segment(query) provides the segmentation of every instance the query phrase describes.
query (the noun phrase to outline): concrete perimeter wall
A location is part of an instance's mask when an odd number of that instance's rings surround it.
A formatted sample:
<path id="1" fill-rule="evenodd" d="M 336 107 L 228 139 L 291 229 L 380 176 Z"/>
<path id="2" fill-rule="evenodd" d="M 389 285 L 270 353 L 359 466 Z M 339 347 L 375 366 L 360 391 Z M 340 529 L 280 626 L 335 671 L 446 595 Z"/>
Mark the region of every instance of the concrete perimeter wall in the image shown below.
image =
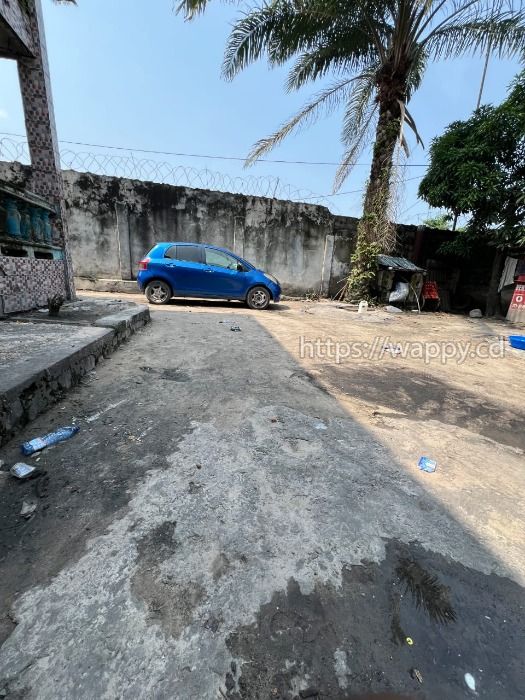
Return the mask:
<path id="1" fill-rule="evenodd" d="M 358 220 L 351 217 L 334 216 L 326 207 L 274 199 L 255 197 L 68 171 L 63 174 L 71 251 L 77 287 L 123 291 L 122 280 L 134 288 L 138 262 L 157 241 L 207 242 L 230 249 L 262 269 L 278 277 L 286 294 L 301 295 L 310 292 L 334 295 L 339 291 L 349 272 L 349 260 L 354 247 Z M 420 227 L 399 225 L 400 253 L 412 258 L 417 240 L 425 231 Z M 0 179 L 18 185 L 27 178 L 28 168 L 17 163 L 0 163 Z"/>
<path id="2" fill-rule="evenodd" d="M 341 266 L 338 260 L 333 266 L 334 240 L 334 217 L 326 207 L 278 200 L 99 176 L 66 171 L 64 176 L 73 262 L 78 286 L 82 287 L 82 277 L 119 280 L 135 280 L 138 262 L 157 241 L 204 242 L 228 248 L 257 266 L 277 276 L 288 294 L 302 294 L 309 290 L 328 292 L 330 284 L 337 284 L 337 272 L 332 280 L 332 267 L 338 272 Z M 357 220 L 349 219 L 342 235 L 349 241 L 355 232 Z"/>

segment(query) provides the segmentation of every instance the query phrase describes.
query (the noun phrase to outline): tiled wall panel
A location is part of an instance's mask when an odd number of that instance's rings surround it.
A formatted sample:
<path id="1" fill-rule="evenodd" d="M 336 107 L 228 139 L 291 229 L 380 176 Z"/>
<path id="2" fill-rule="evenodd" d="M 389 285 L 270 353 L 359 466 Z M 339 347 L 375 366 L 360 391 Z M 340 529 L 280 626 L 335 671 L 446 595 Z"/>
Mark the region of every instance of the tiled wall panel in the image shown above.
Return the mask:
<path id="1" fill-rule="evenodd" d="M 45 260 L 0 256 L 0 313 L 12 313 L 28 310 L 46 305 L 48 297 L 58 294 L 66 296 L 64 261 L 60 260 Z"/>

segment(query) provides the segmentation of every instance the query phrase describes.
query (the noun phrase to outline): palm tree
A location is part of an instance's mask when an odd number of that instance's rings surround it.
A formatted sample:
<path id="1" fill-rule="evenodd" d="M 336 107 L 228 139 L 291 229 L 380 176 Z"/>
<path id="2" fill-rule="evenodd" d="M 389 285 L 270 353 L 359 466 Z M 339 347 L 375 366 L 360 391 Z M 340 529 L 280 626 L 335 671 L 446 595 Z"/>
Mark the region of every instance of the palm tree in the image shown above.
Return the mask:
<path id="1" fill-rule="evenodd" d="M 349 0 L 272 0 L 239 17 L 233 27 L 225 51 L 223 75 L 230 80 L 249 64 L 266 55 L 270 66 L 277 66 L 295 58 L 288 77 L 287 90 L 294 90 L 330 74 L 335 80 L 314 96 L 305 106 L 274 133 L 256 143 L 247 159 L 248 165 L 279 144 L 287 135 L 322 115 L 344 105 L 342 136 L 345 151 L 335 177 L 334 190 L 338 189 L 348 175 L 365 145 L 373 139 L 372 162 L 349 283 L 349 295 L 364 296 L 375 273 L 376 252 L 392 250 L 395 244 L 395 231 L 389 217 L 395 151 L 398 145 L 409 151 L 404 131 L 405 125 L 414 132 L 417 142 L 421 142 L 415 122 L 407 107 L 410 98 L 420 85 L 428 61 L 454 58 L 467 54 L 485 54 L 489 46 L 495 55 L 512 56 L 525 50 L 525 13 L 519 0 Z M 189 19 L 204 9 L 209 0 L 182 0 L 179 7 Z"/>

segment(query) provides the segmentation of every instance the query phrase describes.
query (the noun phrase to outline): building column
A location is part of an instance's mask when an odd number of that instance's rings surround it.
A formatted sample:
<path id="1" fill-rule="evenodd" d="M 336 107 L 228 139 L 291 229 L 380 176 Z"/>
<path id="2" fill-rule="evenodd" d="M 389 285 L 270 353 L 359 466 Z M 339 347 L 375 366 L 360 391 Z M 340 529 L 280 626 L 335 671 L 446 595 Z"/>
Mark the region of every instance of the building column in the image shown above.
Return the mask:
<path id="1" fill-rule="evenodd" d="M 325 236 L 325 242 L 323 254 L 323 260 L 321 274 L 321 279 L 320 292 L 321 296 L 326 297 L 329 295 L 334 247 L 335 237 L 332 233 Z"/>
<path id="2" fill-rule="evenodd" d="M 244 226 L 245 222 L 245 218 L 239 216 L 235 216 L 234 219 L 233 242 L 233 252 L 240 256 L 240 257 L 244 257 L 244 240 L 245 230 Z"/>
<path id="3" fill-rule="evenodd" d="M 27 26 L 30 32 L 34 57 L 18 57 L 18 70 L 32 170 L 30 189 L 54 205 L 57 211 L 64 255 L 66 290 L 66 294 L 69 299 L 74 299 L 75 295 L 72 264 L 69 250 L 65 201 L 52 97 L 50 76 L 41 4 L 41 0 L 28 0 L 26 14 Z"/>
<path id="4" fill-rule="evenodd" d="M 131 259 L 131 244 L 130 237 L 129 214 L 127 205 L 122 203 L 116 202 L 115 206 L 117 230 L 117 237 L 119 256 L 120 279 L 125 280 L 133 280 L 133 273 Z"/>

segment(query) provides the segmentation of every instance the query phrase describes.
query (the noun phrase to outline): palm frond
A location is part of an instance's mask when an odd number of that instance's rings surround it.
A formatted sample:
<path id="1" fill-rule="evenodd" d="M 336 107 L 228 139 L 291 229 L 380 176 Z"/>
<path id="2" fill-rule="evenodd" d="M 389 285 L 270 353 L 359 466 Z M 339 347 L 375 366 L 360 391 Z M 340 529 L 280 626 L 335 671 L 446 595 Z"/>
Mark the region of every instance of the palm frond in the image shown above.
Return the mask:
<path id="1" fill-rule="evenodd" d="M 343 43 L 320 47 L 310 52 L 302 53 L 290 70 L 286 85 L 287 91 L 297 90 L 307 83 L 325 77 L 329 72 L 336 75 L 344 72 L 348 74 L 367 68 L 374 57 L 373 51 L 363 49 L 362 52 L 349 54 L 347 44 Z"/>
<path id="2" fill-rule="evenodd" d="M 372 128 L 377 106 L 369 114 L 361 132 L 357 133 L 355 140 L 346 151 L 338 168 L 334 179 L 333 190 L 334 193 L 338 191 L 351 172 L 357 160 L 361 154 L 369 139 L 368 135 Z"/>
<path id="3" fill-rule="evenodd" d="M 333 46 L 329 46 L 320 48 L 310 52 L 301 54 L 292 67 L 288 75 L 286 86 L 288 92 L 299 89 L 308 82 L 312 82 L 323 77 L 330 72 L 337 74 L 350 69 L 348 55 L 345 47 Z"/>
<path id="4" fill-rule="evenodd" d="M 203 12 L 208 4 L 209 0 L 183 0 L 176 6 L 176 12 L 185 14 L 186 19 L 192 19 L 197 15 Z"/>
<path id="5" fill-rule="evenodd" d="M 343 143 L 348 147 L 354 140 L 356 132 L 361 130 L 363 123 L 367 121 L 369 110 L 377 105 L 372 104 L 376 87 L 375 82 L 375 76 L 377 68 L 376 64 L 356 77 L 352 86 L 351 92 L 348 98 L 343 118 L 343 123 L 341 135 Z"/>
<path id="6" fill-rule="evenodd" d="M 424 149 L 424 144 L 422 139 L 419 133 L 414 119 L 408 110 L 408 109 L 404 103 L 403 112 L 403 119 L 406 124 L 410 127 L 414 134 L 416 138 L 416 142 L 420 144 Z"/>
<path id="7" fill-rule="evenodd" d="M 305 0 L 299 3 L 292 0 L 274 0 L 274 1 L 246 14 L 234 24 L 228 42 L 223 63 L 223 75 L 230 80 L 250 63 L 266 54 L 270 65 L 281 65 L 299 54 L 299 60 L 292 71 L 289 83 L 297 86 L 325 74 L 344 57 L 346 69 L 353 71 L 361 70 L 377 54 L 373 36 L 362 12 L 362 3 L 357 0 Z M 389 30 L 388 25 L 376 17 L 374 30 L 384 43 Z"/>
<path id="8" fill-rule="evenodd" d="M 480 4 L 481 0 L 439 0 L 436 2 L 427 2 L 418 15 L 413 27 L 411 34 L 412 42 L 417 43 L 424 36 L 426 31 L 432 27 L 439 28 L 445 23 L 454 20 L 460 23 L 470 16 L 475 6 Z"/>
<path id="9" fill-rule="evenodd" d="M 350 173 L 365 146 L 372 140 L 372 132 L 378 105 L 373 98 L 375 89 L 374 72 L 370 70 L 369 74 L 363 74 L 349 96 L 343 120 L 342 139 L 346 146 L 345 152 L 336 172 L 333 188 L 334 193 L 338 191 Z"/>
<path id="10" fill-rule="evenodd" d="M 222 69 L 223 76 L 227 79 L 231 79 L 248 65 L 261 57 L 266 50 L 267 53 L 274 41 L 274 35 L 279 26 L 282 31 L 284 25 L 297 20 L 296 14 L 290 2 L 278 0 L 277 1 L 247 14 L 234 24 L 228 40 L 225 52 Z"/>
<path id="11" fill-rule="evenodd" d="M 443 624 L 454 622 L 457 616 L 450 601 L 450 591 L 446 586 L 440 583 L 436 575 L 430 574 L 417 562 L 408 559 L 401 559 L 396 569 L 398 577 L 405 585 L 405 593 L 410 592 L 417 608 L 422 608 L 426 610 L 430 618 Z"/>
<path id="12" fill-rule="evenodd" d="M 256 143 L 246 159 L 246 166 L 253 164 L 256 160 L 282 142 L 285 137 L 300 127 L 305 127 L 311 125 L 323 114 L 329 114 L 341 104 L 347 97 L 353 79 L 347 79 L 336 82 L 321 91 L 311 100 L 295 115 L 283 124 L 278 130 L 268 137 L 261 139 Z"/>
<path id="13" fill-rule="evenodd" d="M 423 39 L 421 43 L 428 55 L 435 59 L 445 59 L 454 58 L 467 54 L 482 54 L 486 52 L 489 46 L 500 57 L 511 57 L 523 53 L 525 49 L 525 10 L 514 12 L 504 10 L 497 13 L 493 12 L 486 17 L 479 13 L 465 21 L 460 17 L 445 23 L 434 29 Z"/>
<path id="14" fill-rule="evenodd" d="M 287 82 L 287 90 L 296 90 L 311 82 L 332 75 L 337 81 L 315 95 L 301 110 L 274 133 L 256 143 L 245 162 L 250 164 L 280 143 L 289 134 L 314 122 L 321 114 L 330 112 L 345 102 L 342 131 L 345 154 L 335 176 L 335 190 L 340 187 L 371 135 L 379 101 L 391 124 L 398 123 L 396 99 L 401 109 L 401 120 L 398 137 L 402 147 L 408 149 L 404 124 L 414 132 L 417 143 L 423 144 L 414 119 L 406 106 L 421 83 L 428 61 L 486 52 L 488 46 L 499 56 L 525 55 L 525 8 L 522 0 L 255 0 L 251 9 L 241 15 L 234 24 L 226 47 L 222 74 L 229 80 L 257 59 L 266 58 L 270 66 L 282 65 L 293 59 Z M 177 0 L 179 12 L 190 18 L 203 11 L 210 0 Z M 391 160 L 391 147 L 380 156 Z M 222 0 L 236 3 L 241 0 Z"/>
<path id="15" fill-rule="evenodd" d="M 413 95 L 418 90 L 422 82 L 426 69 L 428 61 L 428 57 L 423 47 L 418 46 L 414 48 L 407 78 L 407 92 L 406 97 L 408 103 Z"/>

